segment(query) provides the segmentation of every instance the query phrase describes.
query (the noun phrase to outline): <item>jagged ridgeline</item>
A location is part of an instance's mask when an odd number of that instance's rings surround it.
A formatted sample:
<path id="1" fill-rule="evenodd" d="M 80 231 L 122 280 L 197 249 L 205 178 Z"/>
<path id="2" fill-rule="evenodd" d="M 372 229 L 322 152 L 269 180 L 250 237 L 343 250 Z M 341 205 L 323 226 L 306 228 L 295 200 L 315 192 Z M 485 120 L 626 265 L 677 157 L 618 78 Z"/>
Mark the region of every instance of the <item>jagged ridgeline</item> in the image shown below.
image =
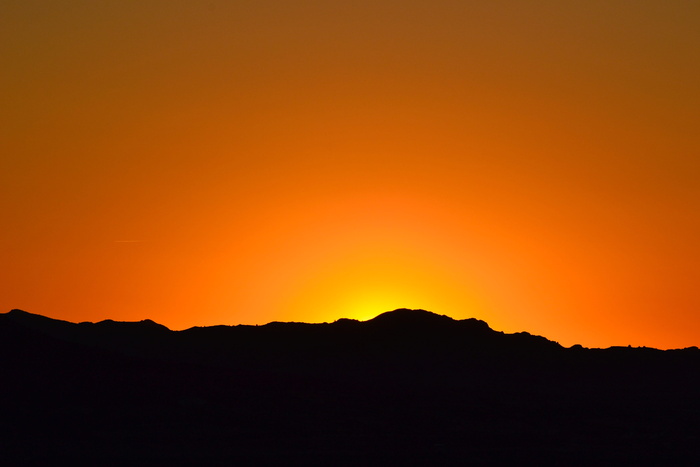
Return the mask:
<path id="1" fill-rule="evenodd" d="M 223 364 L 244 363 L 247 359 L 258 363 L 267 356 L 275 361 L 301 359 L 308 361 L 342 357 L 346 359 L 372 357 L 374 362 L 384 356 L 428 357 L 443 354 L 442 358 L 477 355 L 486 357 L 505 353 L 520 357 L 525 353 L 556 353 L 563 349 L 557 343 L 526 333 L 506 334 L 494 331 L 484 322 L 476 319 L 458 320 L 422 310 L 400 309 L 385 313 L 365 322 L 349 319 L 340 319 L 336 322 L 315 324 L 274 322 L 260 326 L 237 325 L 231 326 L 194 327 L 183 331 L 171 331 L 166 327 L 149 320 L 137 322 L 121 322 L 107 320 L 96 323 L 73 323 L 52 319 L 14 309 L 2 317 L 2 325 L 69 343 L 109 350 L 140 357 L 193 360 Z"/>
<path id="2" fill-rule="evenodd" d="M 346 319 L 320 324 L 274 322 L 261 326 L 213 326 L 174 331 L 152 321 L 128 322 L 71 323 L 16 310 L 0 315 L 0 347 L 3 377 L 0 419 L 5 458 L 12 463 L 73 463 L 86 461 L 122 465 L 163 463 L 367 465 L 542 462 L 551 459 L 568 465 L 657 461 L 678 466 L 697 459 L 700 428 L 700 351 L 696 348 L 665 351 L 646 348 L 615 347 L 607 349 L 566 348 L 545 338 L 524 333 L 508 334 L 492 330 L 485 322 L 475 319 L 457 320 L 423 310 L 398 309 L 364 322 Z"/>

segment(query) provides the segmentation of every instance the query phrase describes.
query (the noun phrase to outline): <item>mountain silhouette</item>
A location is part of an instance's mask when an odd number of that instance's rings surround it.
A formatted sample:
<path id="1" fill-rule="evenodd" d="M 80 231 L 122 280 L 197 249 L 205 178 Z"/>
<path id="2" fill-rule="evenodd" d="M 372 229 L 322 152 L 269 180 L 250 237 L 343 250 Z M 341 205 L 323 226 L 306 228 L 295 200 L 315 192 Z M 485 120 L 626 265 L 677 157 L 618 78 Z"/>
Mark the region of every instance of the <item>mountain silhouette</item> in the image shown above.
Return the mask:
<path id="1" fill-rule="evenodd" d="M 332 323 L 271 323 L 260 326 L 213 326 L 174 331 L 152 321 L 126 322 L 72 323 L 16 310 L 0 315 L 1 386 L 0 429 L 4 460 L 10 464 L 40 464 L 185 465 L 430 465 L 563 464 L 567 465 L 622 464 L 692 465 L 700 461 L 700 350 L 693 348 L 665 351 L 646 348 L 614 347 L 606 349 L 566 348 L 545 338 L 524 333 L 506 334 L 477 319 L 458 320 L 423 310 L 398 309 L 365 321 L 341 319 Z"/>
<path id="2" fill-rule="evenodd" d="M 440 315 L 425 310 L 415 309 L 395 309 L 397 310 L 385 312 L 368 321 L 370 323 L 385 323 L 394 326 L 427 326 L 439 324 L 445 324 L 455 322 L 452 318 L 444 315 Z"/>

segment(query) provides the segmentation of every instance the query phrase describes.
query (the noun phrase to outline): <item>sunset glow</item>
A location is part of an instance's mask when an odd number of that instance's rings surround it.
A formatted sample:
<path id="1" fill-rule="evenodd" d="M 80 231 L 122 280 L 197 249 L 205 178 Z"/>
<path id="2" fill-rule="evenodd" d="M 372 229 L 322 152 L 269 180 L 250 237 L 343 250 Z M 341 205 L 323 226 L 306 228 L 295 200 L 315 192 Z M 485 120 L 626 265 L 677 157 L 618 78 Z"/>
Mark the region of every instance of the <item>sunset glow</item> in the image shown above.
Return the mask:
<path id="1" fill-rule="evenodd" d="M 0 306 L 72 321 L 153 319 L 174 329 L 217 324 L 262 324 L 272 321 L 330 322 L 340 318 L 368 319 L 395 308 L 421 308 L 456 318 L 480 318 L 501 332 L 529 331 L 572 346 L 644 345 L 671 349 L 700 344 L 700 33 L 700 4 L 677 1 L 636 3 L 624 2 L 390 2 L 174 1 L 136 2 L 4 2 L 0 9 L 0 184 L 2 259 Z"/>

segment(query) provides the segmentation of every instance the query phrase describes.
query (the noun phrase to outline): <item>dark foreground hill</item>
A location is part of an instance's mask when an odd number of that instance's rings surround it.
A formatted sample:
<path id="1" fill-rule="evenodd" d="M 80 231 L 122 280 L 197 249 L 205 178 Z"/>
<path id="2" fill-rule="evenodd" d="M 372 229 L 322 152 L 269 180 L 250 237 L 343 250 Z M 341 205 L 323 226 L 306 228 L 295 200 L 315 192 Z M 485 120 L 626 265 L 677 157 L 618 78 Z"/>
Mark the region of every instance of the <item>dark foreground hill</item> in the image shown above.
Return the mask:
<path id="1" fill-rule="evenodd" d="M 0 316 L 0 444 L 0 456 L 10 464 L 181 465 L 493 465 L 519 463 L 573 465 L 695 465 L 700 459 L 700 351 L 696 348 L 668 351 L 644 348 L 570 349 L 543 338 L 525 333 L 503 334 L 476 319 L 458 321 L 421 310 L 395 310 L 365 322 L 343 319 L 330 324 L 272 323 L 262 326 L 219 326 L 175 332 L 149 320 L 133 323 L 108 321 L 74 324 L 14 310 Z"/>

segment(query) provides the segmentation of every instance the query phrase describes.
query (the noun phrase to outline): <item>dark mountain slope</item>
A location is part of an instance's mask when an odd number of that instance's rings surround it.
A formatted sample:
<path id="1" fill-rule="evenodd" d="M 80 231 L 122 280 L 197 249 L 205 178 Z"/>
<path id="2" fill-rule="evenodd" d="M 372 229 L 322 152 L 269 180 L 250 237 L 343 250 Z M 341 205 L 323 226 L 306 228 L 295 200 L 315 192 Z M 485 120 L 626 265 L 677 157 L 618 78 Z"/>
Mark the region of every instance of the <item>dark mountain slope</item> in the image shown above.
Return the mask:
<path id="1" fill-rule="evenodd" d="M 273 323 L 263 326 L 220 326 L 175 332 L 151 322 L 75 324 L 16 311 L 0 315 L 1 400 L 0 439 L 3 455 L 10 463 L 146 465 L 161 464 L 397 465 L 551 463 L 574 465 L 643 463 L 685 465 L 697 461 L 700 438 L 700 350 L 664 351 L 628 348 L 595 349 L 565 348 L 544 338 L 523 333 L 505 334 L 491 330 L 486 323 L 473 319 L 459 321 L 420 310 L 396 310 L 366 322 L 343 320 L 328 324 Z"/>

